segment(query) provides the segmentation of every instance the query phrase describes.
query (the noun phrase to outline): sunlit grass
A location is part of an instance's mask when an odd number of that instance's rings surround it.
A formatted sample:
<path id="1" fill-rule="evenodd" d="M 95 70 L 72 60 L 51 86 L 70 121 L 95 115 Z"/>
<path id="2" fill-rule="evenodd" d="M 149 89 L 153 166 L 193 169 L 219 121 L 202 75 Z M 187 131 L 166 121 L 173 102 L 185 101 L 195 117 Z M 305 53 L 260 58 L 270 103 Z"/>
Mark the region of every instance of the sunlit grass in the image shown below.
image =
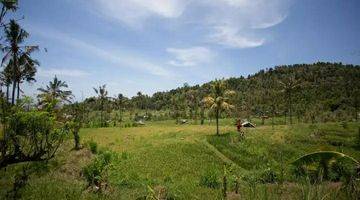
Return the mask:
<path id="1" fill-rule="evenodd" d="M 278 171 L 282 164 L 288 170 L 289 162 L 305 153 L 318 150 L 337 150 L 348 154 L 360 160 L 360 154 L 354 146 L 357 128 L 359 124 L 349 123 L 349 127 L 345 129 L 337 123 L 317 124 L 278 125 L 274 127 L 268 124 L 252 129 L 245 129 L 246 139 L 240 141 L 233 125 L 234 119 L 221 120 L 221 137 L 215 136 L 215 124 L 195 125 L 190 124 L 178 125 L 174 120 L 154 122 L 149 122 L 143 127 L 122 128 L 118 127 L 102 128 L 86 128 L 81 130 L 81 139 L 84 146 L 90 141 L 97 142 L 100 151 L 107 149 L 113 151 L 115 155 L 112 165 L 107 175 L 112 191 L 102 195 L 93 194 L 87 191 L 84 178 L 80 175 L 81 169 L 86 163 L 90 162 L 92 157 L 86 148 L 78 152 L 71 150 L 73 144 L 71 140 L 67 141 L 56 159 L 51 162 L 48 171 L 40 174 L 32 175 L 28 185 L 23 190 L 23 199 L 101 199 L 106 197 L 112 199 L 135 199 L 149 193 L 149 187 L 163 186 L 167 188 L 169 194 L 178 199 L 221 199 L 221 188 L 213 189 L 199 185 L 200 178 L 210 169 L 221 175 L 223 171 L 225 162 L 223 156 L 232 161 L 239 167 L 233 174 L 243 177 L 240 189 L 244 199 L 255 199 L 268 197 L 270 199 L 284 198 L 301 199 L 301 194 L 307 189 L 314 193 L 334 195 L 325 184 L 321 189 L 323 191 L 316 190 L 315 186 L 307 186 L 299 183 L 280 185 L 258 183 L 252 186 L 249 177 L 255 179 L 260 177 L 263 170 L 270 167 Z M 20 166 L 9 167 L 8 172 L 0 171 L 0 183 L 1 189 L 0 196 L 4 195 L 11 188 L 14 172 L 20 170 Z M 220 156 L 205 144 L 206 140 L 223 155 Z M 286 181 L 294 182 L 289 171 L 286 170 Z M 333 141 L 340 141 L 339 145 Z"/>

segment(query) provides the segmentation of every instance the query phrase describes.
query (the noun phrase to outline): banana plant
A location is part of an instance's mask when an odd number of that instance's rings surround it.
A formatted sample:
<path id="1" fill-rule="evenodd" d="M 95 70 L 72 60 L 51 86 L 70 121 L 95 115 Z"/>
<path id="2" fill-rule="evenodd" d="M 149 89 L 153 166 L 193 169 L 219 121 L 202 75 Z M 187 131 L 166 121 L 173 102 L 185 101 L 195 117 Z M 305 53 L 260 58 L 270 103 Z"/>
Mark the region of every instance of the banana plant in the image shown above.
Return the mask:
<path id="1" fill-rule="evenodd" d="M 354 166 L 360 167 L 360 162 L 358 161 L 354 158 L 345 154 L 339 152 L 333 151 L 317 151 L 319 152 L 314 152 L 300 157 L 291 163 L 293 165 L 299 168 L 310 170 L 315 170 L 319 171 L 322 170 L 324 179 L 328 179 L 329 171 L 330 167 L 341 159 L 344 160 L 354 163 Z M 319 164 L 316 170 L 314 167 L 317 162 Z"/>

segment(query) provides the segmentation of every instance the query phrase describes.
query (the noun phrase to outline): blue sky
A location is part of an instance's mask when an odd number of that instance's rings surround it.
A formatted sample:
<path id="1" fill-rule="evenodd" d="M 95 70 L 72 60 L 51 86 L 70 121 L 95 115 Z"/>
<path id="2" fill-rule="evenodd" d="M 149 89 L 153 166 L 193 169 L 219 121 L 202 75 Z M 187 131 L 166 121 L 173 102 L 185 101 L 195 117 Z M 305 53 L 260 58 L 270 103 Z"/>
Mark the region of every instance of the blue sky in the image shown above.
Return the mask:
<path id="1" fill-rule="evenodd" d="M 45 85 L 56 74 L 61 80 L 65 80 L 73 91 L 77 100 L 95 95 L 92 88 L 106 83 L 111 96 L 121 93 L 133 97 L 139 90 L 147 94 L 172 89 L 182 85 L 186 82 L 191 85 L 204 83 L 215 78 L 230 77 L 252 74 L 262 69 L 278 65 L 300 63 L 311 63 L 319 61 L 341 62 L 352 64 L 360 64 L 360 1 L 356 0 L 226 0 L 58 0 L 20 0 L 20 8 L 15 17 L 26 16 L 20 23 L 31 35 L 27 43 L 40 45 L 42 50 L 34 55 L 41 63 L 35 84 L 23 86 L 26 94 L 35 94 L 37 87 Z"/>

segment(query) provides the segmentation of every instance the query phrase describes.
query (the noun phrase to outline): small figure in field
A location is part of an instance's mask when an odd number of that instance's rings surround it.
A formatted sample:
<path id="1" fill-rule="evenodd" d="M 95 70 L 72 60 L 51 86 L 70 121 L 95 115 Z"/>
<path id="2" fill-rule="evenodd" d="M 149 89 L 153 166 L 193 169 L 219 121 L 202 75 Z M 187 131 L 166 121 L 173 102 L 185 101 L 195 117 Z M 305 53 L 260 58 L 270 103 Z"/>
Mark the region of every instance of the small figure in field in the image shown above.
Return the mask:
<path id="1" fill-rule="evenodd" d="M 236 123 L 237 131 L 240 132 L 241 132 L 242 122 L 241 124 L 241 119 L 238 119 Z"/>
<path id="2" fill-rule="evenodd" d="M 237 129 L 237 131 L 238 131 L 240 135 L 240 139 L 244 139 L 244 135 L 245 136 L 243 131 L 241 130 L 242 126 L 242 124 L 241 119 L 237 119 L 236 125 Z"/>

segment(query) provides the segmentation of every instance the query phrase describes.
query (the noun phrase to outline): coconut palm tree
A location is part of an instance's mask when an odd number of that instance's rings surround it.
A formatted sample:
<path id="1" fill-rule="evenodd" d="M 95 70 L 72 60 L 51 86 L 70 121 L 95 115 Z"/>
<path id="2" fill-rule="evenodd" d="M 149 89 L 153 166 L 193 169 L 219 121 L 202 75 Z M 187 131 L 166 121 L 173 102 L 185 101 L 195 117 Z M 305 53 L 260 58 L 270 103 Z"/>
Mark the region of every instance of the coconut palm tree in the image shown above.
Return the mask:
<path id="1" fill-rule="evenodd" d="M 289 103 L 287 103 L 289 114 L 290 120 L 290 124 L 292 124 L 292 97 L 295 89 L 299 87 L 300 85 L 299 81 L 294 78 L 296 77 L 291 76 L 291 77 L 285 80 L 281 81 L 279 81 L 280 85 L 282 89 L 281 92 L 285 94 L 286 101 Z"/>
<path id="2" fill-rule="evenodd" d="M 106 89 L 106 85 L 102 85 L 97 88 L 93 88 L 95 92 L 98 96 L 98 100 L 100 101 L 100 116 L 101 126 L 105 126 L 107 124 L 104 122 L 103 115 L 105 101 L 106 100 L 108 99 L 108 91 Z"/>
<path id="3" fill-rule="evenodd" d="M 216 134 L 219 135 L 219 118 L 221 114 L 222 111 L 231 110 L 234 106 L 230 104 L 229 100 L 229 96 L 230 97 L 235 94 L 235 92 L 230 90 L 227 90 L 226 87 L 224 80 L 215 80 L 211 85 L 211 95 L 204 98 L 203 101 L 206 106 L 215 112 L 216 124 L 217 129 L 216 130 Z"/>
<path id="4" fill-rule="evenodd" d="M 3 20 L 5 16 L 8 11 L 15 11 L 17 9 L 17 5 L 18 1 L 16 0 L 1 0 L 1 4 L 2 6 L 0 16 L 0 25 L 4 27 Z"/>
<path id="5" fill-rule="evenodd" d="M 37 80 L 34 78 L 37 71 L 37 66 L 39 66 L 39 62 L 36 60 L 31 58 L 29 54 L 27 53 L 25 53 L 21 55 L 19 59 L 19 65 L 17 77 L 17 100 L 19 100 L 20 86 L 20 84 L 24 82 L 25 81 L 29 83 Z"/>
<path id="6" fill-rule="evenodd" d="M 125 109 L 125 105 L 127 98 L 122 94 L 118 94 L 118 97 L 114 99 L 114 101 L 116 108 L 119 113 L 119 118 L 118 120 L 122 121 L 123 110 Z"/>
<path id="7" fill-rule="evenodd" d="M 40 105 L 44 105 L 55 104 L 52 106 L 56 106 L 57 103 L 62 102 L 66 102 L 70 103 L 73 96 L 71 91 L 67 90 L 64 90 L 64 88 L 68 88 L 68 86 L 65 82 L 60 80 L 55 76 L 53 80 L 54 81 L 50 81 L 46 88 L 38 88 L 38 91 L 42 92 L 37 96 L 40 100 Z"/>
<path id="8" fill-rule="evenodd" d="M 16 103 L 15 102 L 15 94 L 17 87 L 17 79 L 19 72 L 19 58 L 24 54 L 30 55 L 30 53 L 36 50 L 38 50 L 38 46 L 20 46 L 29 35 L 28 33 L 17 24 L 15 20 L 11 20 L 8 26 L 6 27 L 5 32 L 6 43 L 7 43 L 2 49 L 5 54 L 5 55 L 2 60 L 2 64 L 1 65 L 6 62 L 12 60 L 13 64 L 12 65 L 13 68 L 12 73 L 12 104 Z"/>

